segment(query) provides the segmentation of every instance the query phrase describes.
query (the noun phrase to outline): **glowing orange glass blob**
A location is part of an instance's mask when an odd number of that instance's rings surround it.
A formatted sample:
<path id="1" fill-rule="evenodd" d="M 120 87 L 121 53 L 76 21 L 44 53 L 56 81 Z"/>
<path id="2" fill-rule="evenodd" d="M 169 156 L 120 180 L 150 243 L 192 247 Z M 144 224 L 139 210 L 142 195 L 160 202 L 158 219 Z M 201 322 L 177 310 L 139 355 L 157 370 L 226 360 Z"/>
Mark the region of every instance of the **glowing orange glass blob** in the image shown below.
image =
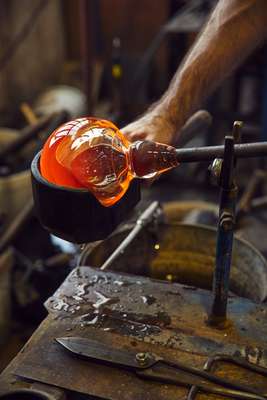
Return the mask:
<path id="1" fill-rule="evenodd" d="M 75 188 L 86 188 L 91 191 L 103 206 L 112 206 L 122 197 L 127 190 L 132 179 L 136 177 L 143 178 L 149 178 L 154 177 L 165 171 L 178 165 L 175 148 L 162 144 L 150 141 L 138 141 L 134 143 L 130 143 L 114 124 L 108 121 L 89 117 L 75 120 L 65 124 L 52 133 L 45 144 L 41 156 L 40 165 L 42 177 L 55 184 Z"/>

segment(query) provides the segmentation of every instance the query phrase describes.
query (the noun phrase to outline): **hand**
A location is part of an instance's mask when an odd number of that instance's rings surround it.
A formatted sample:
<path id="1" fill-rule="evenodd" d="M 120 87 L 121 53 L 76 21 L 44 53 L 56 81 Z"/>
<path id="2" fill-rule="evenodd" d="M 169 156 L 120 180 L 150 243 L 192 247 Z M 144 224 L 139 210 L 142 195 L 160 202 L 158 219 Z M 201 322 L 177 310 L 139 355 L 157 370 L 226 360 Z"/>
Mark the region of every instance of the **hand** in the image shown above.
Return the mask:
<path id="1" fill-rule="evenodd" d="M 162 116 L 151 113 L 148 113 L 134 122 L 126 126 L 122 131 L 130 141 L 142 140 L 146 139 L 168 144 L 172 144 L 180 147 L 185 145 L 197 135 L 203 134 L 210 127 L 212 120 L 210 113 L 205 110 L 199 110 L 193 114 L 181 128 L 178 134 L 178 127 L 173 127 L 169 121 Z"/>
<path id="2" fill-rule="evenodd" d="M 212 122 L 212 116 L 205 110 L 199 110 L 191 116 L 179 131 L 179 134 L 175 133 L 178 132 L 171 125 L 171 124 L 162 117 L 151 112 L 146 114 L 142 117 L 127 126 L 121 130 L 130 141 L 143 140 L 145 139 L 175 145 L 183 146 L 197 135 L 202 134 L 207 131 Z M 151 185 L 156 178 L 153 178 L 145 181 L 147 185 Z"/>
<path id="3" fill-rule="evenodd" d="M 150 140 L 162 143 L 169 144 L 173 144 L 175 137 L 176 129 L 167 118 L 163 115 L 158 114 L 154 110 L 149 112 L 132 123 L 121 129 L 122 133 L 127 137 L 129 141 L 133 142 L 139 140 Z"/>

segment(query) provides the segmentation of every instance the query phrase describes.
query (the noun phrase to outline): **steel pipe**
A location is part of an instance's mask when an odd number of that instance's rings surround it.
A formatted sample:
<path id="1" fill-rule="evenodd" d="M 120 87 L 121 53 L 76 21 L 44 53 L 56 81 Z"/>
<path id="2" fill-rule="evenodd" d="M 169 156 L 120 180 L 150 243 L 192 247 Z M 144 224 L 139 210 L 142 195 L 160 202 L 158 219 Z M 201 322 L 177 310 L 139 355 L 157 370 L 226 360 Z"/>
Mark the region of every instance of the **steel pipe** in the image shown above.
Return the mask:
<path id="1" fill-rule="evenodd" d="M 224 152 L 224 144 L 219 146 L 198 147 L 194 148 L 182 148 L 176 149 L 176 154 L 178 162 L 182 163 L 189 162 L 195 162 L 210 161 L 216 158 L 223 158 Z M 254 143 L 242 144 L 238 144 L 234 145 L 234 151 L 235 157 L 239 158 L 260 157 L 267 157 L 267 142 L 256 142 Z"/>

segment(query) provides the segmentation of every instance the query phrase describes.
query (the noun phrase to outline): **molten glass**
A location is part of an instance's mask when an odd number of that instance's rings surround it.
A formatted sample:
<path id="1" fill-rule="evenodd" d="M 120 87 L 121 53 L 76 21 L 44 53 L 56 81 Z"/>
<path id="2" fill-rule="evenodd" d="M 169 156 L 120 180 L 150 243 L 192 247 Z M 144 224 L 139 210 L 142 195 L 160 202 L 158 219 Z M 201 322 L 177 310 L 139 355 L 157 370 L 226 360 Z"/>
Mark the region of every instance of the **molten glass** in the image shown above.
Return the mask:
<path id="1" fill-rule="evenodd" d="M 53 132 L 45 143 L 41 156 L 40 165 L 42 176 L 50 182 L 62 186 L 74 188 L 86 188 L 95 195 L 103 206 L 112 206 L 122 197 L 127 190 L 132 179 L 136 177 L 141 178 L 149 178 L 154 177 L 178 165 L 175 148 L 162 144 L 150 141 L 138 141 L 131 144 L 113 123 L 108 121 L 88 117 L 90 118 L 82 118 L 66 123 Z"/>

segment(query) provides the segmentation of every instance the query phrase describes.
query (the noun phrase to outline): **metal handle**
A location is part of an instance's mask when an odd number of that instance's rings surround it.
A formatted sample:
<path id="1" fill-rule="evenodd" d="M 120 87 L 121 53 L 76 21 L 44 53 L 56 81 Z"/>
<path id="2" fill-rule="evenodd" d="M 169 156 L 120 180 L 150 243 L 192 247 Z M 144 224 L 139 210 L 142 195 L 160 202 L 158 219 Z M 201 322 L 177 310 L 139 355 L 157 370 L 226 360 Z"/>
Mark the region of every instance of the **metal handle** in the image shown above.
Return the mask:
<path id="1" fill-rule="evenodd" d="M 211 375 L 204 371 L 197 371 L 204 375 L 202 378 L 196 374 L 195 369 L 192 373 L 188 372 L 186 368 L 182 370 L 177 370 L 178 374 L 172 374 L 169 369 L 157 369 L 158 365 L 147 369 L 141 370 L 137 370 L 136 373 L 139 377 L 162 383 L 170 384 L 189 387 L 192 386 L 197 385 L 198 389 L 202 392 L 239 399 L 256 400 L 266 400 L 266 398 L 252 389 L 248 391 L 241 385 L 235 384 L 224 380 L 215 376 Z M 211 377 L 214 384 L 210 384 Z M 206 379 L 206 382 L 203 380 Z"/>

